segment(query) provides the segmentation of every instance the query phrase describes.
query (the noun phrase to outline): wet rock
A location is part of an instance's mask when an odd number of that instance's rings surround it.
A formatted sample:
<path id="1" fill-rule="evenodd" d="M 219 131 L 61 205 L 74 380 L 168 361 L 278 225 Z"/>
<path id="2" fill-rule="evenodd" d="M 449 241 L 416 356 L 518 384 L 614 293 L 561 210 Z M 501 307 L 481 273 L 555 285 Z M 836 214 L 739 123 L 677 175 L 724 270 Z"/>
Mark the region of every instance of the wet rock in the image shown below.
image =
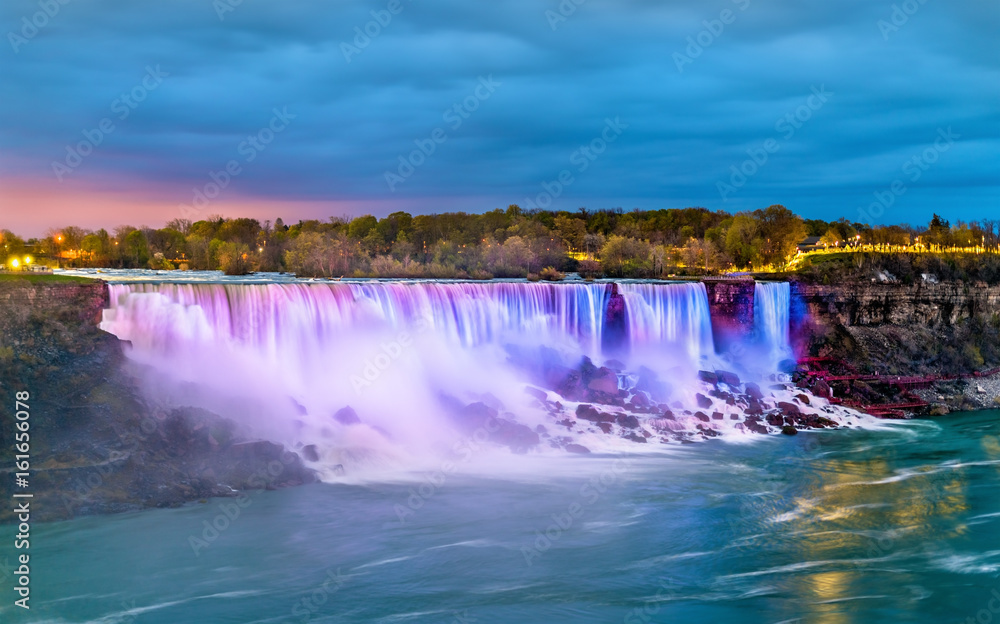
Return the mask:
<path id="1" fill-rule="evenodd" d="M 720 412 L 716 411 L 717 412 L 713 412 L 712 417 L 713 420 L 722 420 L 724 419 L 724 415 Z"/>
<path id="2" fill-rule="evenodd" d="M 625 364 L 617 359 L 610 359 L 604 362 L 604 367 L 612 370 L 619 373 L 625 370 Z"/>
<path id="3" fill-rule="evenodd" d="M 718 381 L 724 383 L 729 386 L 734 388 L 740 386 L 740 380 L 737 374 L 728 371 L 720 370 L 716 370 L 715 373 Z"/>
<path id="4" fill-rule="evenodd" d="M 334 420 L 344 425 L 348 425 L 361 424 L 361 421 L 353 407 L 347 406 L 336 412 L 333 416 Z"/>
<path id="5" fill-rule="evenodd" d="M 764 398 L 762 393 L 759 387 L 756 383 L 751 382 L 747 382 L 744 387 L 745 394 L 749 396 L 758 401 L 762 400 Z"/>
<path id="6" fill-rule="evenodd" d="M 615 415 L 601 412 L 592 406 L 587 404 L 580 404 L 576 410 L 576 418 L 596 423 L 605 422 L 614 422 Z"/>
<path id="7" fill-rule="evenodd" d="M 591 452 L 588 448 L 582 445 L 574 443 L 570 443 L 564 447 L 567 452 L 579 454 L 590 454 Z"/>
<path id="8" fill-rule="evenodd" d="M 669 409 L 664 409 L 661 417 L 668 420 L 676 420 L 676 418 L 673 412 Z"/>
<path id="9" fill-rule="evenodd" d="M 610 395 L 616 395 L 618 392 L 618 379 L 616 373 L 610 369 L 601 367 L 587 385 L 588 389 L 604 393 Z"/>
<path id="10" fill-rule="evenodd" d="M 946 415 L 951 411 L 948 407 L 944 405 L 935 405 L 930 409 L 929 414 L 931 416 L 941 416 Z"/>
<path id="11" fill-rule="evenodd" d="M 610 422 L 597 422 L 597 426 L 603 433 L 608 434 L 612 433 L 613 427 Z"/>
<path id="12" fill-rule="evenodd" d="M 738 420 L 739 420 L 739 416 L 736 414 L 730 414 L 730 419 L 735 421 Z"/>
<path id="13" fill-rule="evenodd" d="M 628 432 L 627 434 L 623 434 L 622 437 L 636 443 L 647 443 L 647 439 L 639 435 L 634 432 Z"/>
<path id="14" fill-rule="evenodd" d="M 467 431 L 472 431 L 485 425 L 490 421 L 497 417 L 497 410 L 494 409 L 481 402 L 476 402 L 465 406 L 458 415 L 459 424 Z"/>
<path id="15" fill-rule="evenodd" d="M 699 420 L 703 422 L 710 422 L 710 419 L 708 415 L 703 412 L 699 411 L 695 412 L 694 416 Z"/>
<path id="16" fill-rule="evenodd" d="M 759 416 L 750 416 L 744 419 L 744 425 L 750 432 L 761 434 L 768 434 L 769 432 L 768 428 L 762 424 Z"/>
<path id="17" fill-rule="evenodd" d="M 813 392 L 818 396 L 825 398 L 831 398 L 831 389 L 827 382 L 822 379 L 818 379 L 813 387 Z"/>
<path id="18" fill-rule="evenodd" d="M 319 456 L 317 446 L 312 444 L 305 446 L 301 449 L 303 458 L 311 462 L 315 462 L 319 461 Z"/>
<path id="19" fill-rule="evenodd" d="M 810 400 L 809 396 L 803 393 L 802 393 L 795 395 L 796 400 L 797 399 L 806 405 L 810 405 Z"/>
<path id="20" fill-rule="evenodd" d="M 776 426 L 782 426 L 784 423 L 784 417 L 780 414 L 772 414 L 766 414 L 766 420 L 769 425 Z"/>
<path id="21" fill-rule="evenodd" d="M 698 378 L 702 381 L 706 383 L 714 385 L 718 382 L 718 377 L 715 372 L 707 371 L 698 371 Z"/>
<path id="22" fill-rule="evenodd" d="M 634 429 L 639 427 L 639 421 L 636 417 L 632 415 L 622 414 L 618 414 L 616 418 L 616 422 L 623 427 Z"/>
<path id="23" fill-rule="evenodd" d="M 699 407 L 703 408 L 707 408 L 712 407 L 713 403 L 711 399 L 700 393 L 696 393 L 696 401 Z"/>
<path id="24" fill-rule="evenodd" d="M 658 401 L 665 401 L 670 395 L 672 391 L 670 385 L 660 379 L 655 372 L 645 366 L 640 366 L 638 370 L 638 380 L 632 391 L 643 391 L 649 394 L 649 396 Z"/>
<path id="25" fill-rule="evenodd" d="M 797 430 L 794 426 L 786 425 L 781 428 L 781 433 L 787 435 L 795 435 L 799 432 Z"/>
<path id="26" fill-rule="evenodd" d="M 783 402 L 778 402 L 777 406 L 784 414 L 793 416 L 802 414 L 798 406 L 792 403 L 781 401 Z"/>
<path id="27" fill-rule="evenodd" d="M 522 453 L 539 444 L 540 440 L 538 433 L 537 433 L 525 425 L 501 418 L 496 420 L 497 428 L 490 435 L 491 440 L 499 444 L 507 446 L 516 453 Z"/>
<path id="28" fill-rule="evenodd" d="M 638 408 L 646 408 L 650 407 L 651 403 L 649 399 L 643 391 L 639 391 L 632 396 L 630 400 L 630 404 Z"/>

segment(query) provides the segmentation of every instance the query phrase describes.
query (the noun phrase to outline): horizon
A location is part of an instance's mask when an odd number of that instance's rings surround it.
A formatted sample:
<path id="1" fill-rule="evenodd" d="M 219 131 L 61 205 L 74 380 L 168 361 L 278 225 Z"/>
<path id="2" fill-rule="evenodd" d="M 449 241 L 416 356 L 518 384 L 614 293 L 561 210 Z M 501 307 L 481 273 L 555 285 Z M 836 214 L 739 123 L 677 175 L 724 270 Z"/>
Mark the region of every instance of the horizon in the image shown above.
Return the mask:
<path id="1" fill-rule="evenodd" d="M 805 218 L 883 223 L 926 223 L 936 211 L 953 221 L 981 219 L 994 213 L 999 195 L 991 166 L 1000 150 L 996 134 L 997 60 L 992 35 L 1000 24 L 1000 11 L 938 3 L 876 6 L 856 0 L 845 4 L 762 5 L 746 0 L 727 0 L 708 7 L 689 0 L 666 7 L 638 1 L 624 5 L 598 0 L 537 5 L 520 0 L 492 6 L 381 0 L 334 8 L 306 0 L 269 7 L 231 1 L 174 3 L 168 8 L 56 2 L 47 14 L 36 1 L 17 0 L 0 7 L 0 25 L 6 34 L 4 96 L 0 102 L 0 206 L 5 227 L 35 237 L 59 223 L 94 228 L 110 223 L 156 224 L 214 214 L 270 219 L 280 215 L 306 220 L 345 216 L 487 211 L 513 204 L 574 212 L 578 207 L 652 210 L 696 206 L 733 213 L 781 203 Z"/>

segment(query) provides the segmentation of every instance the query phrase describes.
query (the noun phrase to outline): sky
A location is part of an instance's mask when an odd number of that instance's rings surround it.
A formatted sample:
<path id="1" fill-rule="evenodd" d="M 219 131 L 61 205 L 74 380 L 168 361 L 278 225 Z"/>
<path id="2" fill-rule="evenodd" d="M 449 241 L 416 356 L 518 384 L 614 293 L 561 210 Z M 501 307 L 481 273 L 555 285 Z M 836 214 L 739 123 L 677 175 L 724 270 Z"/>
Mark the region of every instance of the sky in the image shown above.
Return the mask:
<path id="1" fill-rule="evenodd" d="M 166 2 L 107 0 L 5 0 L 0 8 L 0 225 L 33 236 L 58 226 L 111 227 L 123 223 L 160 227 L 169 219 L 216 215 L 298 219 L 452 211 L 480 212 L 510 205 L 564 210 L 703 207 L 734 212 L 781 203 L 804 217 L 887 223 L 925 224 L 935 212 L 953 221 L 999 217 L 1000 109 L 1000 3 L 984 0 L 829 1 L 805 0 L 497 0 L 489 3 L 452 0 L 177 0 Z"/>

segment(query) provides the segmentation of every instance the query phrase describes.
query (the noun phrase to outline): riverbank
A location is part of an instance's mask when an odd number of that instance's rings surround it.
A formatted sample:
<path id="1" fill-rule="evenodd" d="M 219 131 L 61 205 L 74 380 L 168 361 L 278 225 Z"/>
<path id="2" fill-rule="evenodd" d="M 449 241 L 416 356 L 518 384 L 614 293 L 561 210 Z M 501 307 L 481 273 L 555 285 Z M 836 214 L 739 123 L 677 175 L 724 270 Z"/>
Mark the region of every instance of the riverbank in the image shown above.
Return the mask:
<path id="1" fill-rule="evenodd" d="M 27 490 L 32 493 L 32 520 L 49 521 L 84 515 L 128 511 L 151 507 L 169 507 L 209 497 L 234 496 L 241 490 L 279 487 L 310 482 L 315 478 L 295 454 L 284 453 L 280 445 L 246 439 L 236 424 L 205 411 L 188 408 L 175 409 L 150 402 L 138 386 L 135 373 L 124 354 L 127 344 L 96 327 L 109 300 L 105 282 L 33 274 L 29 279 L 0 279 L 0 396 L 0 434 L 6 447 L 13 445 L 16 431 L 14 393 L 28 392 L 30 411 L 30 466 Z M 0 468 L 0 497 L 10 501 L 14 491 L 13 460 Z M 13 521 L 12 505 L 0 507 L 0 523 Z"/>

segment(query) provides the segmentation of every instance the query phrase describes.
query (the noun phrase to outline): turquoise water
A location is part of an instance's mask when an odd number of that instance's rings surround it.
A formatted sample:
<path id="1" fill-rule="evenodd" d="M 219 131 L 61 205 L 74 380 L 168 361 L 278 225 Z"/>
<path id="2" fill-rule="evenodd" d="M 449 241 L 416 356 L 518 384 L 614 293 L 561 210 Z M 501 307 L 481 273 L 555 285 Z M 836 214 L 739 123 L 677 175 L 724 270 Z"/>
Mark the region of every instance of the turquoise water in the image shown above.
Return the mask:
<path id="1" fill-rule="evenodd" d="M 572 456 L 537 462 L 513 475 L 449 475 L 435 485 L 413 483 L 312 486 L 252 494 L 238 516 L 195 556 L 190 543 L 229 501 L 35 526 L 32 538 L 32 611 L 12 608 L 14 593 L 6 589 L 0 617 L 3 622 L 547 622 L 966 622 L 968 617 L 986 624 L 1000 615 L 1000 545 L 1000 412 L 981 412 L 890 425 L 879 431 L 847 430 L 774 437 L 740 445 L 716 442 L 685 446 L 668 455 L 621 457 Z M 11 544 L 13 527 L 1 527 L 3 544 Z"/>

